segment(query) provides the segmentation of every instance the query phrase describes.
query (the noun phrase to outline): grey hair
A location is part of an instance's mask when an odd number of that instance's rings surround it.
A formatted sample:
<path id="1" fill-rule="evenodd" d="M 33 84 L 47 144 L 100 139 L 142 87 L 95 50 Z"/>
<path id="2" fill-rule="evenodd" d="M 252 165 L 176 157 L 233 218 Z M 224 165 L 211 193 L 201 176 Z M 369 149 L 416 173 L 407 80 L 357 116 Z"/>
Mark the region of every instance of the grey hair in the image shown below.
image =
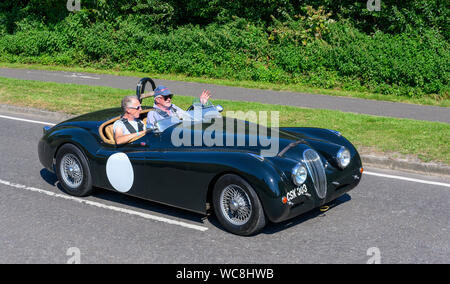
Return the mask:
<path id="1" fill-rule="evenodd" d="M 121 107 L 124 113 L 125 113 L 126 108 L 130 106 L 130 105 L 134 99 L 137 100 L 138 100 L 138 97 L 134 95 L 129 95 L 131 96 L 127 96 L 122 99 Z"/>

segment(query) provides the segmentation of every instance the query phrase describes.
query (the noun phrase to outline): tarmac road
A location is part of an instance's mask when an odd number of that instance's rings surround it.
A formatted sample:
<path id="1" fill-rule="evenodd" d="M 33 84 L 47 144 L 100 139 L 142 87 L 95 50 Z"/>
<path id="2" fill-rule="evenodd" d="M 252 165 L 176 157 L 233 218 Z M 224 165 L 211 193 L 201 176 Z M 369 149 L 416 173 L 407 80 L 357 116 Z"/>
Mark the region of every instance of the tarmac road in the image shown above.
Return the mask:
<path id="1" fill-rule="evenodd" d="M 68 196 L 60 190 L 55 176 L 43 169 L 38 159 L 37 143 L 42 135 L 43 124 L 30 121 L 13 120 L 4 116 L 55 123 L 47 118 L 31 115 L 1 112 L 0 121 L 0 257 L 0 263 L 65 263 L 73 261 L 74 251 L 79 253 L 79 262 L 84 263 L 300 263 L 367 263 L 377 251 L 380 263 L 449 263 L 450 249 L 449 229 L 450 211 L 450 181 L 432 177 L 367 168 L 360 185 L 346 195 L 338 199 L 334 207 L 325 213 L 316 210 L 280 224 L 269 224 L 262 233 L 252 237 L 239 237 L 224 231 L 213 216 L 208 217 L 98 189 L 95 195 L 79 200 Z M 414 179 L 403 180 L 384 176 L 387 174 Z"/>
<path id="2" fill-rule="evenodd" d="M 164 85 L 170 88 L 173 93 L 181 95 L 194 96 L 199 96 L 203 88 L 211 90 L 213 96 L 212 99 L 222 99 L 240 101 L 251 101 L 269 104 L 288 105 L 292 106 L 336 110 L 347 112 L 360 113 L 381 116 L 416 119 L 419 120 L 436 121 L 450 123 L 450 108 L 399 103 L 343 97 L 280 91 L 275 91 L 230 87 L 207 84 L 162 80 L 155 80 L 156 85 Z M 105 86 L 124 89 L 129 89 L 131 94 L 135 93 L 136 85 L 140 78 L 120 76 L 56 71 L 48 71 L 10 68 L 0 68 L 0 76 L 3 77 L 63 83 L 70 83 L 84 85 L 101 86 Z"/>

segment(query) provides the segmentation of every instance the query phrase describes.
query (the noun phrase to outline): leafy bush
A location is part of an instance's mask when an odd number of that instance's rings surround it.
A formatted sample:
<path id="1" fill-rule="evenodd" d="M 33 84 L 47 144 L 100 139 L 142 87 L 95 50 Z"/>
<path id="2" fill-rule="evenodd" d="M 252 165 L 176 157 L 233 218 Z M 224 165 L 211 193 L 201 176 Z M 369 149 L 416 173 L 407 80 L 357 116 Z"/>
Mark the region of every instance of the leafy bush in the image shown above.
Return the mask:
<path id="1" fill-rule="evenodd" d="M 289 17 L 288 21 L 282 22 L 273 17 L 274 25 L 268 29 L 270 29 L 270 33 L 269 40 L 282 44 L 288 44 L 293 43 L 296 45 L 302 44 L 306 46 L 308 42 L 312 42 L 315 40 L 320 39 L 329 32 L 329 24 L 332 22 L 329 18 L 332 13 L 326 13 L 322 6 L 316 10 L 311 6 L 306 6 L 304 10 L 306 11 L 306 16 L 298 15 L 294 16 L 295 20 Z"/>
<path id="2" fill-rule="evenodd" d="M 249 1 L 167 1 L 153 0 L 83 1 L 83 9 L 75 13 L 68 13 L 65 6 L 55 0 L 23 0 L 13 5 L 10 0 L 0 3 L 0 61 L 90 66 L 105 69 L 114 68 L 154 73 L 180 73 L 192 76 L 310 85 L 314 87 L 335 88 L 408 96 L 420 96 L 424 94 L 439 94 L 443 97 L 449 97 L 450 46 L 444 27 L 448 26 L 448 9 L 438 0 L 425 3 L 421 0 L 406 0 L 411 6 L 386 0 L 382 2 L 383 13 L 369 13 L 362 3 L 350 5 L 350 1 L 300 1 L 304 6 L 293 5 L 293 1 L 258 0 Z M 440 16 L 432 14 L 436 11 L 441 12 Z"/>

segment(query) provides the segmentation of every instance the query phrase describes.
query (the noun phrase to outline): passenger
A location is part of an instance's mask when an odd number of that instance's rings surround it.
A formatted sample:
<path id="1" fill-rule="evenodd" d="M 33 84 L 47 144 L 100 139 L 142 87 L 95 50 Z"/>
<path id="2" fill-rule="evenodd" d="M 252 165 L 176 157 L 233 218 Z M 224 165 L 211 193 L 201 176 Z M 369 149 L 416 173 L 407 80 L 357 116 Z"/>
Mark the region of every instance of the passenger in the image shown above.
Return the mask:
<path id="1" fill-rule="evenodd" d="M 172 103 L 173 94 L 169 90 L 166 86 L 158 86 L 154 91 L 154 106 L 153 104 L 154 111 L 150 111 L 147 116 L 147 128 L 153 128 L 156 122 L 160 120 L 175 116 L 181 118 L 184 111 Z M 203 90 L 203 91 L 199 98 L 201 104 L 206 105 L 211 95 L 209 90 Z"/>
<path id="2" fill-rule="evenodd" d="M 122 118 L 118 120 L 113 124 L 114 136 L 115 140 L 117 144 L 122 144 L 126 143 L 132 139 L 140 136 L 145 135 L 146 131 L 143 122 L 139 119 L 142 109 L 142 107 L 137 97 L 135 96 L 126 96 L 122 101 L 121 105 L 123 112 Z"/>

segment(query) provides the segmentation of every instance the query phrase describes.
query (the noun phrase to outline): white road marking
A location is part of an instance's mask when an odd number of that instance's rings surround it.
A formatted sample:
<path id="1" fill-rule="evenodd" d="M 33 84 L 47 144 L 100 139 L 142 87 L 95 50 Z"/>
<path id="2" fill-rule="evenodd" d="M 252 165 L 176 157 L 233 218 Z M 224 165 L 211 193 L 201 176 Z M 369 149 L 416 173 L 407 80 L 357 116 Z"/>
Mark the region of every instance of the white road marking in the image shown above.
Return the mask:
<path id="1" fill-rule="evenodd" d="M 14 183 L 0 179 L 0 184 L 15 188 L 39 193 L 58 198 L 69 200 L 88 205 L 110 210 L 117 212 L 124 213 L 129 215 L 138 216 L 146 219 L 165 223 L 179 226 L 204 232 L 209 228 L 201 226 L 187 223 L 166 218 L 152 215 L 136 211 L 118 207 L 114 206 L 107 205 L 97 202 L 62 194 L 59 194 L 49 191 Z"/>
<path id="2" fill-rule="evenodd" d="M 0 115 L 0 118 L 3 118 L 13 120 L 22 121 L 32 123 L 47 125 L 53 126 L 57 124 L 47 122 L 32 120 L 20 118 L 8 116 L 2 115 Z"/>
<path id="3" fill-rule="evenodd" d="M 410 178 L 399 176 L 383 174 L 370 172 L 364 171 L 363 175 L 365 174 L 375 176 L 388 178 L 402 180 L 414 182 L 419 183 L 434 185 L 442 186 L 446 187 L 450 187 L 450 184 L 438 182 L 429 181 L 412 178 Z"/>
<path id="4" fill-rule="evenodd" d="M 64 77 L 75 78 L 87 79 L 100 80 L 100 78 L 98 77 L 94 77 L 86 75 L 85 75 L 78 73 L 74 73 L 71 75 L 64 75 Z"/>
<path id="5" fill-rule="evenodd" d="M 71 73 L 71 75 L 65 75 L 69 72 L 64 72 L 60 73 L 56 72 L 51 72 L 33 71 L 27 71 L 28 74 L 44 74 L 49 76 L 60 77 L 76 78 L 87 79 L 99 80 L 102 79 L 98 77 L 94 77 L 87 75 L 86 75 L 79 73 Z"/>

